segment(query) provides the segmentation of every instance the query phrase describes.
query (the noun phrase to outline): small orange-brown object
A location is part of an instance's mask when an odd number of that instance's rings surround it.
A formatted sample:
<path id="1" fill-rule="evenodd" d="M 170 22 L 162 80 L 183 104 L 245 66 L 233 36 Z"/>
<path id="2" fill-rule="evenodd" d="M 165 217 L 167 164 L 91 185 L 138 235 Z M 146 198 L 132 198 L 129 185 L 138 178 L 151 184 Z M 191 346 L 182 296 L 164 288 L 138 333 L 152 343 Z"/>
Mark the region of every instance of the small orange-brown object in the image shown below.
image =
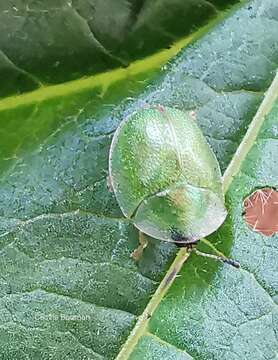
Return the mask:
<path id="1" fill-rule="evenodd" d="M 244 200 L 244 218 L 247 224 L 252 230 L 260 233 L 266 236 L 270 236 L 278 232 L 278 192 L 271 188 L 264 188 L 255 191 L 248 197 Z"/>

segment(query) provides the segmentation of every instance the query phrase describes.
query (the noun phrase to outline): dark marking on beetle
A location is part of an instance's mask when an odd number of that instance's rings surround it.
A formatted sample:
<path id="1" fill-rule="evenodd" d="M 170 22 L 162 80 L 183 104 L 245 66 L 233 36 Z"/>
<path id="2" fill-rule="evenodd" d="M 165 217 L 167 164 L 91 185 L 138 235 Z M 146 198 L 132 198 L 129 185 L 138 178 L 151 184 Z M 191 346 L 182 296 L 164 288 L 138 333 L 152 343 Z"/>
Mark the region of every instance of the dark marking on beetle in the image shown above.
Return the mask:
<path id="1" fill-rule="evenodd" d="M 183 248 L 184 247 L 191 248 L 193 244 L 194 245 L 198 243 L 199 239 L 192 239 L 185 237 L 179 232 L 174 228 L 169 229 L 171 233 L 171 237 L 177 247 Z"/>

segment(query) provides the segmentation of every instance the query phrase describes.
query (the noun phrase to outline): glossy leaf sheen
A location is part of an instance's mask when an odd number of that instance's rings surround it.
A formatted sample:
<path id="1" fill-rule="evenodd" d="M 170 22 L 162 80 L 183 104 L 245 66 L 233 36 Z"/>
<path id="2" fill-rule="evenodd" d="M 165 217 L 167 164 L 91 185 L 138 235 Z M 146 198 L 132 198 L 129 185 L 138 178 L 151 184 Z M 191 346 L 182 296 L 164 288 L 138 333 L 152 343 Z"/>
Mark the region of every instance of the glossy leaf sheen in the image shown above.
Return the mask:
<path id="1" fill-rule="evenodd" d="M 152 240 L 140 263 L 136 266 L 129 255 L 136 246 L 138 234 L 132 225 L 123 217 L 114 197 L 107 189 L 106 181 L 109 149 L 113 134 L 122 119 L 147 103 L 160 104 L 185 110 L 195 109 L 198 122 L 214 150 L 223 170 L 230 161 L 274 76 L 278 61 L 277 37 L 277 6 L 275 0 L 251 1 L 245 8 L 231 13 L 227 19 L 182 52 L 173 63 L 157 74 L 150 70 L 144 74 L 137 73 L 131 78 L 127 71 L 125 79 L 116 81 L 107 89 L 106 84 L 93 88 L 71 87 L 67 93 L 68 83 L 57 93 L 46 89 L 30 95 L 24 105 L 19 106 L 16 98 L 0 102 L 1 114 L 0 244 L 1 249 L 0 352 L 2 357 L 9 360 L 34 360 L 45 357 L 57 360 L 114 358 L 134 325 L 137 315 L 141 314 L 174 256 L 175 246 Z M 255 359 L 249 354 L 255 352 L 257 359 L 263 358 L 265 348 L 266 359 L 271 359 L 277 322 L 270 296 L 276 301 L 276 273 L 275 243 L 271 237 L 263 248 L 264 239 L 257 243 L 242 232 L 239 240 L 235 241 L 232 254 L 246 268 L 255 275 L 268 292 L 258 286 L 252 274 L 224 268 L 219 272 L 217 265 L 192 258 L 184 268 L 185 282 L 174 286 L 173 291 L 183 293 L 186 283 L 190 292 L 185 294 L 186 304 L 178 297 L 172 296 L 154 319 L 152 331 L 162 338 L 168 334 L 157 333 L 162 323 L 168 323 L 169 327 L 161 326 L 165 331 L 170 328 L 172 345 L 161 345 L 151 334 L 147 340 L 149 350 L 163 348 L 166 353 L 174 353 L 173 346 L 186 347 L 196 358 L 210 359 L 224 349 L 230 349 L 229 339 L 234 339 L 238 359 Z M 277 127 L 274 123 L 262 132 L 260 141 L 256 146 L 262 150 L 253 153 L 252 160 L 244 165 L 248 175 L 254 176 L 252 186 L 274 184 L 277 179 L 277 166 L 263 167 L 264 162 L 275 149 Z M 228 254 L 235 232 L 241 231 L 241 223 L 236 221 L 231 228 L 228 221 L 227 234 L 215 238 L 216 245 Z M 185 326 L 175 323 L 179 309 L 187 320 Z M 66 320 L 65 316 L 82 315 L 90 318 Z M 229 208 L 235 208 L 232 193 L 228 195 Z M 203 322 L 204 312 L 217 320 Z M 252 337 L 257 338 L 255 333 L 264 335 L 252 346 Z M 241 195 L 245 198 L 252 189 L 246 188 Z M 175 349 L 177 353 L 186 358 L 183 349 Z M 154 79 L 150 87 L 146 82 L 146 77 Z M 232 218 L 240 215 L 230 209 Z M 246 327 L 253 330 L 248 339 Z M 223 314 L 224 321 L 218 321 L 218 314 Z M 215 294 L 207 291 L 215 286 Z M 165 318 L 164 312 L 174 316 Z M 216 290 L 224 286 L 225 292 Z M 234 316 L 235 322 L 227 324 Z M 247 255 L 252 248 L 252 256 Z"/>

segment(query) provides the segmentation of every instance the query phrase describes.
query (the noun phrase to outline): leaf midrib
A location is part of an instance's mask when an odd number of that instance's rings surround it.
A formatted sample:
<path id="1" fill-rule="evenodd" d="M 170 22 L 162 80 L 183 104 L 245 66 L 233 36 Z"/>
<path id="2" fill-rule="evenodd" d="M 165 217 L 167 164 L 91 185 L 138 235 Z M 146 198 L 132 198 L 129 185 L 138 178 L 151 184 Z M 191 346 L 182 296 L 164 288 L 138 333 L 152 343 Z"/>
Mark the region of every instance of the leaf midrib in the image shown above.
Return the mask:
<path id="1" fill-rule="evenodd" d="M 264 98 L 253 119 L 249 126 L 247 131 L 226 171 L 223 176 L 223 188 L 225 194 L 227 192 L 233 180 L 233 179 L 240 170 L 241 166 L 250 150 L 256 140 L 267 114 L 272 107 L 275 101 L 278 97 L 278 71 L 275 77 L 267 91 Z M 176 257 L 150 301 L 141 316 L 139 317 L 137 322 L 129 337 L 116 358 L 116 360 L 127 360 L 134 349 L 141 336 L 147 332 L 148 324 L 150 318 L 173 283 L 177 274 L 191 254 L 184 248 L 183 248 L 178 252 Z"/>

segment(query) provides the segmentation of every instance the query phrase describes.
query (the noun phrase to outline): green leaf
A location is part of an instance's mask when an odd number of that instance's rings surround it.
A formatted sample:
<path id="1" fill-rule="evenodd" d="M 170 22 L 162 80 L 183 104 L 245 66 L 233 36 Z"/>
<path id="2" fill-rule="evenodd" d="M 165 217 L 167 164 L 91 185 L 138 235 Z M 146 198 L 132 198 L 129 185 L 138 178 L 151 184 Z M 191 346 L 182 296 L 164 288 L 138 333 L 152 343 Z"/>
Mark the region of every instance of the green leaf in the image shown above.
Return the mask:
<path id="1" fill-rule="evenodd" d="M 161 280 L 175 255 L 176 247 L 153 240 L 137 266 L 130 257 L 131 251 L 136 247 L 138 235 L 133 226 L 122 217 L 113 195 L 107 189 L 106 181 L 109 149 L 113 133 L 123 117 L 147 103 L 159 103 L 187 110 L 194 109 L 199 123 L 225 169 L 263 99 L 263 94 L 272 82 L 277 64 L 277 8 L 274 0 L 265 2 L 263 7 L 258 0 L 242 9 L 233 9 L 225 21 L 218 23 L 209 31 L 205 29 L 182 41 L 183 46 L 200 37 L 160 73 L 154 70 L 179 48 L 181 43 L 166 51 L 129 67 L 59 85 L 42 87 L 34 92 L 3 99 L 0 103 L 1 128 L 0 159 L 1 176 L 0 183 L 1 222 L 0 245 L 1 249 L 0 354 L 6 360 L 36 359 L 46 357 L 54 359 L 114 359 L 134 326 L 138 315 L 143 313 L 153 293 L 165 285 Z M 155 344 L 152 337 L 145 340 L 153 350 L 189 358 L 183 351 L 173 349 L 174 344 Z M 255 301 L 250 308 L 255 313 L 261 308 Z M 203 282 L 200 278 L 200 287 L 195 290 L 202 292 Z M 152 304 L 161 299 L 162 291 Z M 184 257 L 182 252 L 178 259 L 182 262 Z M 192 274 L 188 271 L 188 282 Z M 203 261 L 197 269 L 202 269 Z"/>
<path id="2" fill-rule="evenodd" d="M 212 1 L 200 0 L 174 0 L 153 1 L 145 0 L 52 0 L 27 3 L 19 1 L 2 0 L 0 6 L 0 74 L 1 82 L 0 97 L 29 91 L 51 83 L 59 83 L 128 64 L 132 61 L 169 46 L 175 41 L 194 32 L 198 28 L 214 18 L 218 11 L 240 0 L 216 0 Z"/>
<path id="3" fill-rule="evenodd" d="M 167 348 L 167 358 L 180 359 L 190 358 L 195 359 L 273 359 L 277 357 L 278 339 L 278 290 L 277 275 L 278 271 L 277 260 L 278 250 L 277 243 L 278 235 L 267 237 L 248 228 L 242 216 L 244 199 L 257 188 L 267 186 L 277 188 L 278 184 L 277 162 L 278 144 L 277 132 L 278 104 L 278 75 L 277 75 L 234 158 L 224 176 L 224 184 L 227 191 L 228 219 L 220 229 L 207 240 L 203 241 L 208 250 L 216 250 L 239 260 L 242 267 L 238 270 L 193 256 L 188 260 L 188 254 L 183 254 L 184 250 L 179 254 L 171 267 L 181 268 L 182 264 L 181 258 L 187 261 L 179 276 L 161 303 L 157 302 L 148 312 L 152 319 L 148 322 L 143 320 L 139 327 L 140 333 L 132 335 L 140 340 L 129 359 L 140 359 L 140 354 L 148 353 L 149 359 L 161 358 Z M 135 344 L 131 336 L 129 344 L 124 350 L 128 352 Z M 161 299 L 161 295 L 157 292 L 153 298 Z M 118 358 L 125 358 L 124 352 Z M 167 273 L 164 282 L 171 273 Z"/>

